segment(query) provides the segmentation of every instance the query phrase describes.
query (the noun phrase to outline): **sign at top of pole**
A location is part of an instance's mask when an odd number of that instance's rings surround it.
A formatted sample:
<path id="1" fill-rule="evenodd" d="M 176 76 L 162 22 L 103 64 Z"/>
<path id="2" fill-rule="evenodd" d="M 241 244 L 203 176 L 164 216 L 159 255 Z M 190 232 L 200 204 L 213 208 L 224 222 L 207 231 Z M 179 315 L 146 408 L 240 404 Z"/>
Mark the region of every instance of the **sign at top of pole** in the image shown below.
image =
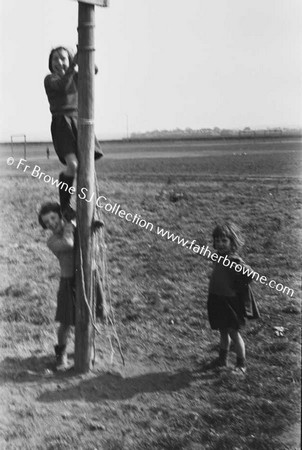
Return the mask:
<path id="1" fill-rule="evenodd" d="M 109 0 L 78 0 L 78 2 L 83 3 L 90 4 L 103 7 L 107 7 L 109 4 Z"/>

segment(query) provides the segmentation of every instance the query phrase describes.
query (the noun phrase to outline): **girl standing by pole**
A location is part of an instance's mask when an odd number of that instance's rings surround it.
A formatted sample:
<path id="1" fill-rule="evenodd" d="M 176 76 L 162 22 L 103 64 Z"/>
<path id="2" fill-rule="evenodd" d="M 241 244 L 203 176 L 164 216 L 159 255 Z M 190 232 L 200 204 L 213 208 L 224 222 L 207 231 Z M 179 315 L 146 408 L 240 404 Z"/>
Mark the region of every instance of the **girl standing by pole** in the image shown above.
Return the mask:
<path id="1" fill-rule="evenodd" d="M 67 367 L 67 350 L 68 339 L 72 328 L 75 324 L 75 238 L 74 240 L 75 228 L 74 221 L 68 222 L 62 217 L 61 210 L 59 203 L 53 202 L 47 202 L 42 205 L 38 214 L 38 220 L 43 229 L 50 230 L 52 233 L 47 242 L 47 246 L 58 259 L 60 264 L 61 274 L 59 288 L 57 295 L 57 307 L 55 317 L 55 321 L 59 322 L 57 337 L 57 345 L 55 345 L 56 365 L 56 370 L 65 370 Z M 97 269 L 93 270 L 93 277 L 95 281 L 95 313 L 97 318 L 104 320 L 108 312 L 103 291 Z M 99 226 L 100 222 L 95 225 Z"/>
<path id="2" fill-rule="evenodd" d="M 42 205 L 38 215 L 39 222 L 43 229 L 49 229 L 52 233 L 47 242 L 49 248 L 59 260 L 61 271 L 61 275 L 59 289 L 57 295 L 57 308 L 55 317 L 55 321 L 59 322 L 57 337 L 59 342 L 55 345 L 56 363 L 56 370 L 64 370 L 67 366 L 67 356 L 66 349 L 69 335 L 72 327 L 75 323 L 75 294 L 74 271 L 74 225 L 70 222 L 63 221 L 59 203 L 47 202 Z"/>

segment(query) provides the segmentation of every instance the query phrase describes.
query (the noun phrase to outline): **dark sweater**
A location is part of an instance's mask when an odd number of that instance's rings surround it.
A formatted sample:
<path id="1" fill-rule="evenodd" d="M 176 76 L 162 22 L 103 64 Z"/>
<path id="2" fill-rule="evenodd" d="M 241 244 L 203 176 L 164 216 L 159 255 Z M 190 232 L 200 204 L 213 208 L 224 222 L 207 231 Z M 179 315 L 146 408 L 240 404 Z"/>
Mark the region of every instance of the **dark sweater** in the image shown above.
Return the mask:
<path id="1" fill-rule="evenodd" d="M 45 77 L 44 84 L 50 107 L 50 110 L 53 116 L 62 115 L 77 117 L 78 111 L 78 92 L 77 83 L 78 75 L 73 66 L 71 66 L 67 71 L 63 77 L 56 74 L 50 74 Z"/>
<path id="2" fill-rule="evenodd" d="M 213 270 L 211 276 L 210 275 L 209 293 L 229 297 L 235 297 L 240 289 L 252 282 L 252 278 L 251 278 L 241 272 L 239 273 L 235 271 L 234 266 L 231 269 L 230 266 L 225 266 L 220 262 L 214 262 Z M 229 255 L 229 261 L 239 264 L 244 268 L 252 270 L 238 255 L 234 254 Z"/>

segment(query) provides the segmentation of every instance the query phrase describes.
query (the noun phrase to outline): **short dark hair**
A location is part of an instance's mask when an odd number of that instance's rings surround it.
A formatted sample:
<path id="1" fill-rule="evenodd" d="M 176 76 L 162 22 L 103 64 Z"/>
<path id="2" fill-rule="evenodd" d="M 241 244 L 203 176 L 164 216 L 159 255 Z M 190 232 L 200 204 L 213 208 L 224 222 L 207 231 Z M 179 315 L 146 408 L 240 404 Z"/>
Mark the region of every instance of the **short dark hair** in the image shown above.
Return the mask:
<path id="1" fill-rule="evenodd" d="M 213 240 L 213 246 L 215 250 L 215 239 L 219 237 L 227 237 L 230 239 L 231 243 L 231 250 L 234 251 L 238 250 L 239 248 L 243 246 L 244 242 L 241 232 L 239 227 L 233 223 L 228 221 L 221 224 L 217 224 L 214 229 L 212 234 Z"/>
<path id="2" fill-rule="evenodd" d="M 43 204 L 42 205 L 38 214 L 38 220 L 43 229 L 47 229 L 42 219 L 42 216 L 49 213 L 50 212 L 54 212 L 58 214 L 61 219 L 62 216 L 61 211 L 59 203 L 55 202 L 47 202 Z"/>
<path id="3" fill-rule="evenodd" d="M 67 48 L 62 46 L 60 46 L 51 50 L 49 57 L 48 64 L 49 69 L 53 74 L 52 62 L 52 58 L 54 53 L 58 51 L 62 51 L 63 50 L 67 52 L 69 61 L 69 64 L 72 64 L 73 60 L 73 55 L 71 51 Z"/>

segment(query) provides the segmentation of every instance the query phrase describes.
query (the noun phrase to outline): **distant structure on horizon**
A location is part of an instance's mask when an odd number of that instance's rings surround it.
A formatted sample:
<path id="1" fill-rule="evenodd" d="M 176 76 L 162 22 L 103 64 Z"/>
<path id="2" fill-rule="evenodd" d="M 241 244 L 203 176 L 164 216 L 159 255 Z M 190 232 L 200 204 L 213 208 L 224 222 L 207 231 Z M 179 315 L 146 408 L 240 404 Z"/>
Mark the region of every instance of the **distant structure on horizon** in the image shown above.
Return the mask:
<path id="1" fill-rule="evenodd" d="M 220 139 L 224 140 L 233 139 L 261 139 L 274 138 L 278 139 L 283 138 L 302 138 L 302 128 L 285 128 L 280 127 L 261 129 L 251 129 L 249 126 L 242 129 L 228 129 L 216 127 L 212 128 L 205 128 L 195 129 L 189 128 L 181 129 L 177 128 L 172 130 L 156 130 L 141 132 L 133 132 L 126 137 L 123 133 L 104 137 L 99 141 L 106 142 L 116 141 L 147 140 L 188 140 L 192 139 L 209 140 Z M 26 155 L 26 144 L 38 145 L 43 144 L 49 145 L 49 151 L 52 147 L 52 142 L 45 139 L 34 139 L 27 141 L 26 134 L 20 135 L 12 135 L 9 141 L 0 141 L 1 146 L 10 146 L 12 156 L 14 152 L 14 148 L 25 147 L 24 152 Z"/>
<path id="2" fill-rule="evenodd" d="M 219 139 L 244 138 L 248 139 L 257 138 L 270 138 L 293 137 L 302 137 L 302 128 L 283 128 L 279 127 L 275 128 L 259 129 L 251 129 L 250 127 L 246 127 L 243 129 L 221 129 L 215 126 L 213 129 L 209 128 L 193 129 L 190 128 L 169 130 L 156 130 L 141 132 L 131 133 L 130 139 Z"/>

